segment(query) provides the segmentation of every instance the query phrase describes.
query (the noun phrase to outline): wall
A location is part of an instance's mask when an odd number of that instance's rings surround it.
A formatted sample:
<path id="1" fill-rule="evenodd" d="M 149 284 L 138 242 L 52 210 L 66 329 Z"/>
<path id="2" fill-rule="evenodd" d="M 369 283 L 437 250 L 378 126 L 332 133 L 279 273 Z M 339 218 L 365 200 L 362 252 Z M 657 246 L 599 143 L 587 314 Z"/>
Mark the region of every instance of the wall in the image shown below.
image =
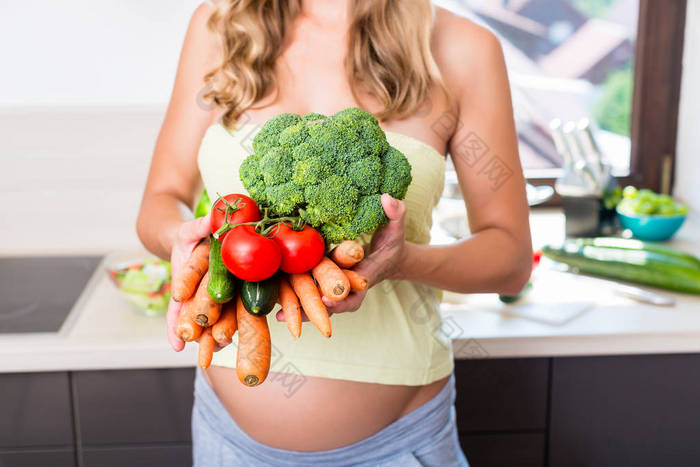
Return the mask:
<path id="1" fill-rule="evenodd" d="M 700 89 L 697 85 L 700 81 L 700 0 L 689 0 L 688 4 L 683 81 L 681 96 L 679 130 L 678 137 L 675 195 L 691 205 L 691 207 L 696 213 L 700 212 L 700 191 L 699 187 L 700 175 Z"/>

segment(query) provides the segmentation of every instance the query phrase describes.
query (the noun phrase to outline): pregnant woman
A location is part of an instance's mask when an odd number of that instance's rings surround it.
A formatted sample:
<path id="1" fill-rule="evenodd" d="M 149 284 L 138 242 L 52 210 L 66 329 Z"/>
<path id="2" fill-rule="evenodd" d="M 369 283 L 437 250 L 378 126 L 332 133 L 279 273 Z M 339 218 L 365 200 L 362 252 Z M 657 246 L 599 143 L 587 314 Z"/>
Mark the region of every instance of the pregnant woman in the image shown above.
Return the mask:
<path id="1" fill-rule="evenodd" d="M 332 114 L 347 107 L 360 107 L 377 116 L 390 144 L 404 153 L 412 166 L 413 181 L 404 202 L 382 197 L 389 224 L 374 234 L 372 249 L 360 267 L 372 286 L 339 302 L 326 301 L 333 324 L 333 338 L 325 339 L 307 322 L 296 342 L 272 313 L 268 318 L 273 345 L 271 374 L 265 384 L 251 389 L 239 383 L 235 372 L 236 349 L 233 344 L 216 353 L 211 369 L 197 374 L 193 415 L 194 464 L 198 466 L 251 465 L 335 465 L 437 466 L 468 465 L 458 443 L 454 411 L 453 359 L 449 340 L 440 332 L 439 289 L 465 293 L 492 292 L 515 295 L 528 280 L 531 264 L 531 248 L 526 199 L 504 58 L 497 39 L 488 31 L 425 0 L 224 0 L 202 4 L 194 13 L 184 43 L 170 104 L 157 142 L 138 220 L 138 233 L 147 249 L 171 261 L 174 275 L 209 230 L 208 218 L 193 220 L 191 209 L 203 184 L 211 194 L 245 192 L 237 173 L 257 128 L 268 119 L 283 112 Z M 445 246 L 429 246 L 432 211 L 443 190 L 446 156 L 452 159 L 468 210 L 470 238 Z M 178 352 L 185 346 L 173 333 L 180 307 L 172 301 L 168 314 L 168 339 Z"/>

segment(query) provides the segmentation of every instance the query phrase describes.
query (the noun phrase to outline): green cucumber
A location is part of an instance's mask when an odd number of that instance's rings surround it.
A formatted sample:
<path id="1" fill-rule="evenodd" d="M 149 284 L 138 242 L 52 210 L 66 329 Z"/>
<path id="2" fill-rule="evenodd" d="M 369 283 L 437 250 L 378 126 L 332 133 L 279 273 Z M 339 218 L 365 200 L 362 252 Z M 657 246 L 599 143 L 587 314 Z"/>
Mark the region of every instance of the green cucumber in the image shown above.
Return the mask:
<path id="1" fill-rule="evenodd" d="M 241 288 L 241 300 L 246 310 L 253 315 L 258 316 L 263 316 L 268 314 L 274 307 L 278 299 L 279 287 L 279 279 L 276 275 L 271 278 L 258 282 L 243 281 Z"/>
<path id="2" fill-rule="evenodd" d="M 544 255 L 553 260 L 561 262 L 584 273 L 662 288 L 675 291 L 693 294 L 700 294 L 700 270 L 680 262 L 676 259 L 652 251 L 576 245 L 570 242 L 561 247 L 545 246 L 542 251 Z"/>
<path id="3" fill-rule="evenodd" d="M 700 269 L 700 258 L 688 253 L 666 246 L 655 243 L 641 241 L 639 240 L 610 237 L 600 237 L 598 238 L 581 238 L 573 240 L 567 240 L 567 242 L 573 242 L 580 246 L 592 246 L 606 248 L 612 248 L 632 250 L 642 250 L 667 256 L 688 264 L 693 267 Z"/>
<path id="4" fill-rule="evenodd" d="M 208 214 L 211 209 L 212 204 L 209 197 L 206 189 L 204 189 L 200 196 L 196 206 L 194 214 L 196 218 L 204 217 Z"/>
<path id="5" fill-rule="evenodd" d="M 224 264 L 221 255 L 221 242 L 210 235 L 209 281 L 207 290 L 212 300 L 218 303 L 225 303 L 231 300 L 234 296 L 236 287 L 235 278 L 228 270 Z"/>

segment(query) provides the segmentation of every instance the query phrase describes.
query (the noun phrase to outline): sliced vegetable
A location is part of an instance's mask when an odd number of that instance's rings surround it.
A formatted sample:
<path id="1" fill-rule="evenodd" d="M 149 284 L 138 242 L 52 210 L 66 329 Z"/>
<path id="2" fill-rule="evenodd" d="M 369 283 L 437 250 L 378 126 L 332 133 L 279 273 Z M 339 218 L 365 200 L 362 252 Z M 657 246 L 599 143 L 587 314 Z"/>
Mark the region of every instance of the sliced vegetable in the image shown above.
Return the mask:
<path id="1" fill-rule="evenodd" d="M 312 270 L 313 276 L 319 284 L 319 288 L 322 294 L 332 300 L 342 300 L 350 293 L 350 283 L 347 276 L 343 272 L 340 267 L 327 257 L 324 257 Z"/>
<path id="2" fill-rule="evenodd" d="M 352 240 L 348 240 L 343 242 L 331 251 L 330 257 L 339 267 L 347 269 L 352 267 L 361 261 L 364 257 L 364 248 L 357 242 Z"/>
<path id="3" fill-rule="evenodd" d="M 303 309 L 309 320 L 325 337 L 331 337 L 332 332 L 331 325 L 327 310 L 321 298 L 321 296 L 312 276 L 308 273 L 302 273 L 300 274 L 293 274 L 289 276 L 289 280 L 292 287 L 300 301 Z"/>
<path id="4" fill-rule="evenodd" d="M 281 278 L 279 288 L 279 300 L 281 304 L 286 324 L 291 335 L 296 339 L 300 337 L 301 331 L 301 325 L 302 321 L 301 316 L 301 307 L 297 296 L 286 278 Z"/>
<path id="5" fill-rule="evenodd" d="M 236 301 L 236 306 L 238 325 L 238 347 L 236 369 L 239 380 L 248 387 L 257 386 L 265 380 L 269 372 L 271 356 L 271 343 L 269 329 L 266 316 L 254 316 L 247 311 L 239 297 Z"/>
<path id="6" fill-rule="evenodd" d="M 681 265 L 676 261 L 658 253 L 642 250 L 635 250 L 588 246 L 581 246 L 571 243 L 566 243 L 561 247 L 547 246 L 543 248 L 544 255 L 551 259 L 564 263 L 582 272 L 625 281 L 649 285 L 665 289 L 694 294 L 700 294 L 700 270 L 686 265 Z"/>
<path id="7" fill-rule="evenodd" d="M 252 282 L 262 281 L 269 278 L 277 272 L 281 263 L 281 251 L 279 245 L 273 240 L 257 233 L 253 226 L 243 225 L 235 228 L 227 234 L 222 243 L 221 256 L 226 267 L 235 277 Z"/>
<path id="8" fill-rule="evenodd" d="M 264 316 L 271 312 L 278 300 L 279 286 L 279 277 L 274 276 L 263 281 L 254 282 L 246 281 L 242 283 L 240 295 L 245 309 L 250 313 L 256 316 Z"/>
<path id="9" fill-rule="evenodd" d="M 197 287 L 205 273 L 208 271 L 209 263 L 209 244 L 205 243 L 201 243 L 196 246 L 187 262 L 183 266 L 177 277 L 173 279 L 171 291 L 173 299 L 178 302 L 186 300 L 193 296 Z"/>
<path id="10" fill-rule="evenodd" d="M 309 271 L 322 259 L 325 249 L 325 242 L 319 232 L 311 226 L 306 225 L 300 230 L 295 230 L 286 223 L 278 223 L 272 230 L 271 237 L 280 247 L 282 256 L 280 268 L 283 271 L 289 273 L 300 273 Z"/>
<path id="11" fill-rule="evenodd" d="M 210 296 L 216 303 L 225 303 L 231 300 L 234 296 L 236 284 L 235 278 L 225 266 L 221 257 L 221 242 L 211 235 L 210 241 L 209 277 L 208 290 Z"/>

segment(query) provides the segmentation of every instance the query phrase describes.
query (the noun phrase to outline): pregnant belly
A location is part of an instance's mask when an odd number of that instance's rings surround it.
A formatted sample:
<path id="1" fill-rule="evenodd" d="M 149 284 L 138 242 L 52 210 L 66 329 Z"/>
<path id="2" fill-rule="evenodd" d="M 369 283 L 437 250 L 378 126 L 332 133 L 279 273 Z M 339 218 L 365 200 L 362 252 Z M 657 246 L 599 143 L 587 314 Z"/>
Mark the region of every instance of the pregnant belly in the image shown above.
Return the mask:
<path id="1" fill-rule="evenodd" d="M 266 445 L 281 449 L 303 451 L 318 451 L 339 448 L 362 440 L 376 433 L 396 420 L 419 407 L 437 395 L 446 382 L 446 378 L 424 386 L 397 386 L 309 377 L 292 393 L 284 382 L 284 375 L 271 374 L 265 383 L 255 388 L 248 388 L 239 383 L 234 369 L 222 367 L 212 367 L 204 373 L 207 380 L 239 427 L 254 439 Z"/>

